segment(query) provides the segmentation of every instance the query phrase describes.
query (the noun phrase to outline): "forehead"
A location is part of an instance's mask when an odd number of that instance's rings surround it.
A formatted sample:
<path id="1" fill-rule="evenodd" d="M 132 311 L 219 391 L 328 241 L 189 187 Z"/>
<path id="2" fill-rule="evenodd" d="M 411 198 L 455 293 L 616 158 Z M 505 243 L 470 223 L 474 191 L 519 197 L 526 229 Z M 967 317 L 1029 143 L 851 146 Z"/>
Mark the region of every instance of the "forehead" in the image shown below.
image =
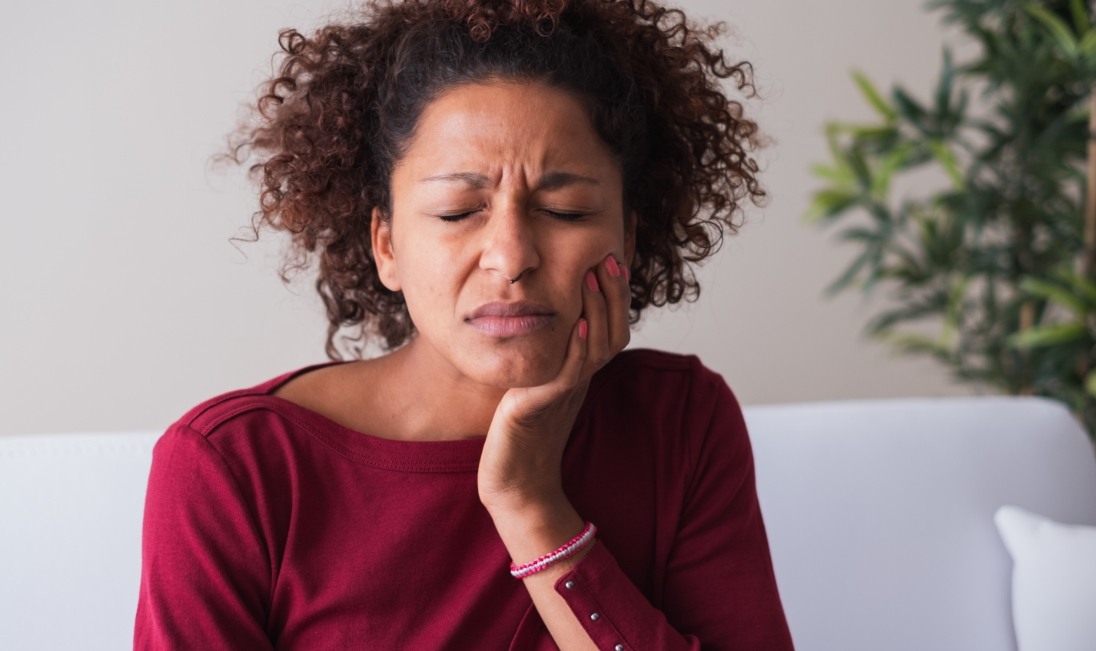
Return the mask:
<path id="1" fill-rule="evenodd" d="M 575 93 L 536 82 L 510 82 L 499 81 L 461 85 L 447 90 L 424 108 L 413 136 L 398 167 L 470 169 L 486 172 L 485 167 L 502 168 L 517 166 L 527 169 L 551 169 L 562 166 L 577 172 L 604 173 L 617 167 L 615 159 L 597 134 L 585 105 Z"/>

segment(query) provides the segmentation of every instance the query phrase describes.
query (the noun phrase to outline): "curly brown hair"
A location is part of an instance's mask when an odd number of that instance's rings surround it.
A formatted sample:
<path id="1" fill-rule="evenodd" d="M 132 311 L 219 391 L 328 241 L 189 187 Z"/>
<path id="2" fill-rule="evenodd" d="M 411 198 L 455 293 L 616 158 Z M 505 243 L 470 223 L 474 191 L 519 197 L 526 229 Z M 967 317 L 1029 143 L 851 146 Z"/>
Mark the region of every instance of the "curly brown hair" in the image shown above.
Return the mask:
<path id="1" fill-rule="evenodd" d="M 758 146 L 756 123 L 744 117 L 742 104 L 727 97 L 721 81 L 729 79 L 745 98 L 756 94 L 749 62 L 730 63 L 712 43 L 723 26 L 696 27 L 681 12 L 644 0 L 369 0 L 354 20 L 321 28 L 310 38 L 291 28 L 280 33 L 282 59 L 275 76 L 263 85 L 254 121 L 237 132 L 232 157 L 240 164 L 252 159 L 251 171 L 261 182 L 260 209 L 253 220 L 256 233 L 265 226 L 292 234 L 292 249 L 282 275 L 318 264 L 316 285 L 325 305 L 329 322 L 326 351 L 331 358 L 341 358 L 336 337 L 343 330 L 346 347 L 357 357 L 372 336 L 379 335 L 387 349 L 398 347 L 415 332 L 401 293 L 388 290 L 379 279 L 369 237 L 373 208 L 390 217 L 389 179 L 426 105 L 450 87 L 491 79 L 534 80 L 574 92 L 589 108 L 592 124 L 622 165 L 625 212 L 637 215 L 635 253 L 631 266 L 631 320 L 634 324 L 645 307 L 696 299 L 700 290 L 691 267 L 716 252 L 725 233 L 738 231 L 745 198 L 760 204 L 766 196 L 757 179 L 758 165 L 751 154 Z"/>

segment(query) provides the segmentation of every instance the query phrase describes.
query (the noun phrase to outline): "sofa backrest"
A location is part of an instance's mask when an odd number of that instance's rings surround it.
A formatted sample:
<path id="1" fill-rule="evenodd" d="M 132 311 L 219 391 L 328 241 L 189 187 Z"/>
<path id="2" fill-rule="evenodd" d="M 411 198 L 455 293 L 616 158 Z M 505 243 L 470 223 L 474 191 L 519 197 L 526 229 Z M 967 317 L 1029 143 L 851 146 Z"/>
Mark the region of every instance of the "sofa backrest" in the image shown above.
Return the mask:
<path id="1" fill-rule="evenodd" d="M 153 446 L 159 432 L 101 434 L 55 434 L 0 437 L 0 649 L 24 651 L 69 649 L 114 650 L 131 648 L 140 569 L 140 533 L 144 497 Z"/>
<path id="2" fill-rule="evenodd" d="M 1014 649 L 1009 604 L 1010 561 L 993 527 L 992 514 L 1002 504 L 1015 504 L 1064 522 L 1096 524 L 1096 460 L 1082 429 L 1060 405 L 1039 399 L 977 398 L 851 402 L 750 407 L 745 410 L 757 461 L 758 487 L 787 616 L 799 651 L 990 651 Z M 110 650 L 130 648 L 139 579 L 142 504 L 156 431 L 127 433 L 13 436 L 0 437 L 0 649 L 57 649 Z"/>
<path id="3" fill-rule="evenodd" d="M 1082 428 L 1060 404 L 1037 398 L 982 397 L 848 402 L 753 407 L 746 410 L 757 467 L 759 493 L 785 609 L 799 651 L 1001 651 L 1015 649 L 1010 606 L 1011 561 L 994 527 L 993 516 L 999 505 L 1014 504 L 1069 524 L 1096 524 L 1096 457 Z"/>

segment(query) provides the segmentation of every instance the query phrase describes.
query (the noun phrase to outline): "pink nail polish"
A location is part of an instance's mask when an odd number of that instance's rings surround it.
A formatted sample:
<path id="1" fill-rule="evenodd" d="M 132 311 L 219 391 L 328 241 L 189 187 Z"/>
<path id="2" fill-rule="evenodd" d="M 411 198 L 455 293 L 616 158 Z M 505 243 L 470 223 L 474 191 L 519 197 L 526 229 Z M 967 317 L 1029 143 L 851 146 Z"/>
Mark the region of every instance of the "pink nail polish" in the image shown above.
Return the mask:
<path id="1" fill-rule="evenodd" d="M 586 340 L 588 331 L 588 325 L 586 319 L 580 319 L 578 326 L 579 333 L 580 339 Z"/>
<path id="2" fill-rule="evenodd" d="M 599 286 L 595 275 L 591 272 L 587 272 L 586 279 L 586 283 L 590 290 L 595 292 L 599 291 Z"/>
<path id="3" fill-rule="evenodd" d="M 620 276 L 620 268 L 614 256 L 610 255 L 611 256 L 607 257 L 605 262 L 606 268 L 611 277 L 615 278 Z"/>

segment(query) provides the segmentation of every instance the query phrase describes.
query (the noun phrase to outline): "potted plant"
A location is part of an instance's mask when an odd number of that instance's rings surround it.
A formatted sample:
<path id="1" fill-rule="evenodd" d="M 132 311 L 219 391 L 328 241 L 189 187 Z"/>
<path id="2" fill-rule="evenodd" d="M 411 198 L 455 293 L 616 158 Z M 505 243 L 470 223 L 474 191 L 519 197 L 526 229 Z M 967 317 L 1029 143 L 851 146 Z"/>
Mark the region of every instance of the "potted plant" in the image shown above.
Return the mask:
<path id="1" fill-rule="evenodd" d="M 823 183 L 814 196 L 809 218 L 838 228 L 838 237 L 855 248 L 855 258 L 828 291 L 884 292 L 888 305 L 867 324 L 867 332 L 903 352 L 930 355 L 949 367 L 956 378 L 1012 393 L 1048 396 L 1066 402 L 1096 437 L 1096 149 L 1090 136 L 1096 129 L 1096 31 L 1090 10 L 1082 0 L 937 0 L 929 5 L 980 45 L 977 56 L 957 64 L 945 49 L 939 80 L 928 102 L 898 85 L 885 96 L 862 74 L 854 74 L 854 81 L 879 118 L 869 124 L 828 123 L 826 129 L 832 160 L 813 169 Z M 911 178 L 911 173 L 934 169 L 929 174 Z"/>

